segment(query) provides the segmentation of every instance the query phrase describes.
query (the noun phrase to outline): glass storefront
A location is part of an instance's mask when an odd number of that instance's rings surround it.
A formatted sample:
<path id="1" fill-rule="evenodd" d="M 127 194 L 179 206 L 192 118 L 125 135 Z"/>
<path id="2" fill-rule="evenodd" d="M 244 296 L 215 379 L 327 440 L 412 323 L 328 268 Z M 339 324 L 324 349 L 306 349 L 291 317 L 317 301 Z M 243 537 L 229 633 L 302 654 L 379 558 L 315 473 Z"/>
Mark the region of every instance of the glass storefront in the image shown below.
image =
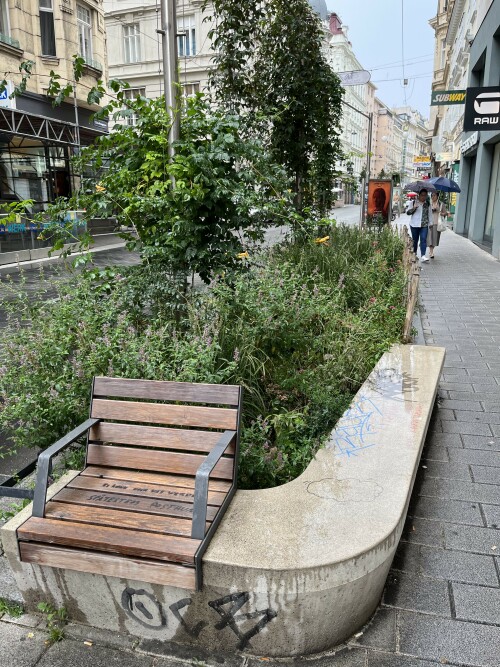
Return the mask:
<path id="1" fill-rule="evenodd" d="M 34 201 L 29 210 L 30 217 L 45 210 L 50 202 L 61 196 L 71 196 L 71 177 L 68 147 L 37 145 L 0 144 L 0 205 L 23 201 L 29 199 Z M 39 239 L 40 227 L 20 216 L 13 222 L 3 223 L 6 214 L 0 212 L 0 253 L 40 248 L 50 246 L 50 242 Z"/>
<path id="2" fill-rule="evenodd" d="M 486 216 L 484 232 L 484 238 L 485 242 L 492 242 L 494 226 L 494 222 L 500 220 L 500 143 L 497 143 L 495 147 L 492 164 Z"/>

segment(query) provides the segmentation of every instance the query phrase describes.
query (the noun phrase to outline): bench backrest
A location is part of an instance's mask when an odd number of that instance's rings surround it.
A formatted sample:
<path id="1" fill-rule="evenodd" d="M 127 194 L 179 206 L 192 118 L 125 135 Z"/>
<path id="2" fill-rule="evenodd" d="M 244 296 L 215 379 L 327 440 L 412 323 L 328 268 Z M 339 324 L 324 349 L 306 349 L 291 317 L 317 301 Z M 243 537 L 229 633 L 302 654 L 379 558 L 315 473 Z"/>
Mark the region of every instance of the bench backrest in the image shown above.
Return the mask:
<path id="1" fill-rule="evenodd" d="M 87 465 L 160 472 L 183 475 L 194 475 L 220 437 L 222 430 L 238 431 L 241 405 L 241 388 L 234 385 L 216 385 L 95 377 L 93 385 L 90 417 L 103 420 L 89 430 L 87 453 Z M 235 458 L 238 443 L 236 438 L 213 471 L 213 477 L 231 481 L 236 475 Z"/>

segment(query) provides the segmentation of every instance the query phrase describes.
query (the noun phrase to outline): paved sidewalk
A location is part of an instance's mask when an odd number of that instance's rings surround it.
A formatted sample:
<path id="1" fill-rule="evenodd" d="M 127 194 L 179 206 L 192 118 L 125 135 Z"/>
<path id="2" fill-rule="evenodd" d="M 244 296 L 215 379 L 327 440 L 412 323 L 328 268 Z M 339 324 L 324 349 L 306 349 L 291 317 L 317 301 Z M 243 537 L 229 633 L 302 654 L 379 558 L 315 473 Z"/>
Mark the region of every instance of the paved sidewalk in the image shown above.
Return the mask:
<path id="1" fill-rule="evenodd" d="M 444 664 L 472 667 L 500 667 L 500 658 L 500 446 L 500 263 L 461 237 L 447 231 L 434 259 L 423 266 L 421 298 L 425 342 L 448 348 L 438 404 L 434 412 L 410 508 L 408 522 L 391 571 L 380 608 L 363 632 L 333 654 L 292 661 L 295 666 L 324 667 L 430 667 Z M 239 656 L 209 656 L 191 649 L 133 639 L 73 625 L 67 628 L 68 639 L 48 648 L 40 619 L 27 616 L 10 623 L 5 615 L 0 621 L 0 666 L 5 667 L 61 667 L 72 664 L 82 667 L 172 667 L 183 663 L 253 667 L 282 664 Z M 84 639 L 92 639 L 92 646 L 86 645 Z"/>

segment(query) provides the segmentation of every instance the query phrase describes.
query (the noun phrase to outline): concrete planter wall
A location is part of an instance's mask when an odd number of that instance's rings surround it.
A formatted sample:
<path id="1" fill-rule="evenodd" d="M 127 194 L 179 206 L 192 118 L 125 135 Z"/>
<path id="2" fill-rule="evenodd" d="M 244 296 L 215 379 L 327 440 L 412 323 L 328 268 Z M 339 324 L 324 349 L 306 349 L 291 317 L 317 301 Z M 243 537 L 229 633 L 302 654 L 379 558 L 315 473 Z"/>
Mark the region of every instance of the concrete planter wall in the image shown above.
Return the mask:
<path id="1" fill-rule="evenodd" d="M 378 604 L 403 525 L 444 359 L 444 348 L 398 345 L 381 359 L 330 436 L 327 446 L 321 450 L 299 478 L 278 488 L 253 491 L 238 491 L 204 558 L 204 588 L 201 593 L 109 577 L 19 563 L 15 531 L 30 515 L 29 507 L 5 526 L 2 533 L 4 548 L 28 607 L 42 600 L 65 606 L 73 620 L 154 640 L 198 644 L 214 651 L 243 650 L 254 655 L 289 656 L 321 652 L 340 643 L 366 623 Z"/>

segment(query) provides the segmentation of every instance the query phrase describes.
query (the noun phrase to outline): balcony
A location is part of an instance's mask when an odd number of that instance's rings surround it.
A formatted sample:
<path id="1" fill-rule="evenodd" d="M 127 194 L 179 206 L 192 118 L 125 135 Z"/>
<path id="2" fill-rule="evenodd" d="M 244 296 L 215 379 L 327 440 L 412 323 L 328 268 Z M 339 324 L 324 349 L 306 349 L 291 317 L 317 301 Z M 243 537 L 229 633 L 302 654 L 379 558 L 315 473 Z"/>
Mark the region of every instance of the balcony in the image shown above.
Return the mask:
<path id="1" fill-rule="evenodd" d="M 98 79 L 102 75 L 103 71 L 103 67 L 100 62 L 89 58 L 84 57 L 85 62 L 83 66 L 83 74 L 92 76 Z"/>

